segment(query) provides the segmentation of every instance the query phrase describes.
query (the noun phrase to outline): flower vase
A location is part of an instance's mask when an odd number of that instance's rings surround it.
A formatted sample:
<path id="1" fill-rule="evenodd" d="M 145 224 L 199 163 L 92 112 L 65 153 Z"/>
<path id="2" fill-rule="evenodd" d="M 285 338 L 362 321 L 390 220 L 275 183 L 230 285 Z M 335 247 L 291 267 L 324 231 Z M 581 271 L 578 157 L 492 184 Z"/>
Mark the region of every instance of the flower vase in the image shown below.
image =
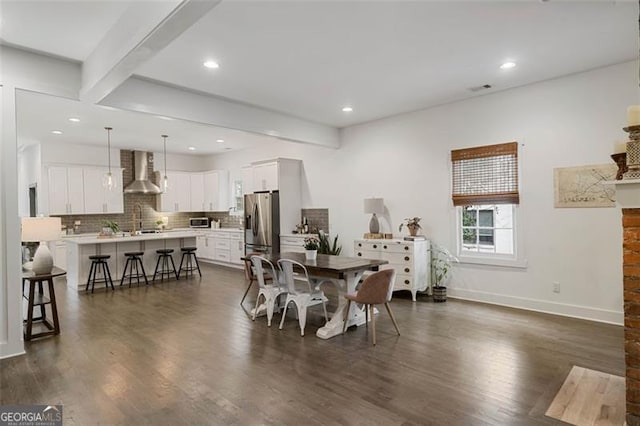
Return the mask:
<path id="1" fill-rule="evenodd" d="M 305 250 L 305 256 L 306 260 L 316 260 L 317 256 L 317 250 Z"/>

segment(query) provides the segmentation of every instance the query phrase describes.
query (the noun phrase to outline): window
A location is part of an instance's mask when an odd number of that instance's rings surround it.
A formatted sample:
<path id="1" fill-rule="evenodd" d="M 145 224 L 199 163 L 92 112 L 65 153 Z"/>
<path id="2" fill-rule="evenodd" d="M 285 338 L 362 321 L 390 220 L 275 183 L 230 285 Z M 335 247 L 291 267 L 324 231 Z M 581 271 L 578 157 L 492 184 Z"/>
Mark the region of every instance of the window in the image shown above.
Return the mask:
<path id="1" fill-rule="evenodd" d="M 514 205 L 510 204 L 494 205 L 464 206 L 459 208 L 461 228 L 461 240 L 459 244 L 461 248 L 461 254 L 489 253 L 513 255 L 515 251 L 514 244 Z"/>
<path id="2" fill-rule="evenodd" d="M 452 198 L 456 211 L 457 256 L 464 262 L 512 266 L 525 266 L 525 262 L 521 260 L 522 251 L 517 245 L 522 243 L 518 238 L 516 215 L 519 202 L 518 161 L 518 146 L 517 142 L 477 147 L 452 151 Z"/>

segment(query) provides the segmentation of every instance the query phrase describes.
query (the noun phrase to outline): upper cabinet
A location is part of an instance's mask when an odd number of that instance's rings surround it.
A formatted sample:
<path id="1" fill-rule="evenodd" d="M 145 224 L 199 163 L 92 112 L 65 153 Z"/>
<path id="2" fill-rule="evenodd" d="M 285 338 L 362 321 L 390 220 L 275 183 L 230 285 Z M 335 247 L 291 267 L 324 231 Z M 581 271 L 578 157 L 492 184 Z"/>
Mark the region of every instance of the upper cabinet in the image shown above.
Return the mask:
<path id="1" fill-rule="evenodd" d="M 198 212 L 205 210 L 205 199 L 204 178 L 202 173 L 190 173 L 190 211 Z"/>
<path id="2" fill-rule="evenodd" d="M 185 172 L 167 171 L 168 185 L 168 190 L 160 195 L 160 210 L 164 212 L 187 212 L 192 211 L 191 207 L 191 192 L 190 188 L 191 184 L 191 178 L 190 173 Z M 195 211 L 200 211 L 199 209 Z"/>
<path id="3" fill-rule="evenodd" d="M 275 161 L 254 165 L 252 166 L 253 176 L 253 191 L 274 191 L 279 189 L 279 181 L 278 177 L 279 165 L 279 161 Z"/>
<path id="4" fill-rule="evenodd" d="M 49 215 L 89 214 L 112 213 L 124 213 L 122 188 L 121 169 L 112 169 L 116 177 L 116 186 L 110 191 L 103 187 L 103 176 L 109 169 L 101 167 L 49 166 L 47 170 L 48 182 L 48 189 Z"/>
<path id="5" fill-rule="evenodd" d="M 172 171 L 167 171 L 167 175 L 169 182 L 169 186 L 168 190 L 160 195 L 160 211 L 167 212 L 193 212 L 226 211 L 229 207 L 228 174 L 226 171 L 212 171 L 195 173 Z"/>
<path id="6" fill-rule="evenodd" d="M 276 159 L 252 163 L 250 167 L 243 169 L 243 180 L 248 179 L 250 171 L 252 185 L 251 190 L 247 190 L 246 193 L 261 191 L 279 191 L 280 207 L 280 230 L 284 233 L 294 229 L 300 221 L 301 197 L 302 161 L 293 159 L 278 158 Z"/>
<path id="7" fill-rule="evenodd" d="M 211 171 L 203 173 L 204 183 L 204 211 L 225 211 L 229 209 L 230 205 L 228 183 L 228 171 L 218 170 L 216 171 Z"/>
<path id="8" fill-rule="evenodd" d="M 113 213 L 124 213 L 122 178 L 122 169 L 118 168 L 112 169 L 115 184 L 113 188 L 109 190 L 103 186 L 103 180 L 106 173 L 108 173 L 108 168 L 98 167 L 83 167 L 84 190 L 84 214 L 90 214 Z"/>

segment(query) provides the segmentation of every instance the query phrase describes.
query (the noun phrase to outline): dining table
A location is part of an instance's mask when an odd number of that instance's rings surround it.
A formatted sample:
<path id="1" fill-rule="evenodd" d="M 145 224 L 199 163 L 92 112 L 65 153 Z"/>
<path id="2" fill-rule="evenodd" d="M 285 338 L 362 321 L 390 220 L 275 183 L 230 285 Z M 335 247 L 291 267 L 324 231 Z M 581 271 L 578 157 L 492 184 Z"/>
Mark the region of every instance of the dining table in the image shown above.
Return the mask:
<path id="1" fill-rule="evenodd" d="M 328 281 L 334 284 L 338 291 L 338 307 L 331 315 L 331 319 L 322 327 L 317 330 L 316 336 L 322 339 L 328 339 L 342 333 L 344 324 L 345 312 L 347 305 L 344 295 L 350 293 L 355 293 L 357 285 L 366 271 L 377 271 L 380 266 L 389 263 L 383 259 L 369 259 L 354 257 L 318 254 L 316 259 L 310 260 L 306 258 L 305 253 L 283 252 L 284 253 L 263 254 L 262 256 L 276 265 L 278 260 L 283 259 L 293 260 L 305 266 L 310 278 L 318 284 Z M 365 310 L 352 302 L 347 318 L 347 327 L 364 325 L 366 321 Z"/>

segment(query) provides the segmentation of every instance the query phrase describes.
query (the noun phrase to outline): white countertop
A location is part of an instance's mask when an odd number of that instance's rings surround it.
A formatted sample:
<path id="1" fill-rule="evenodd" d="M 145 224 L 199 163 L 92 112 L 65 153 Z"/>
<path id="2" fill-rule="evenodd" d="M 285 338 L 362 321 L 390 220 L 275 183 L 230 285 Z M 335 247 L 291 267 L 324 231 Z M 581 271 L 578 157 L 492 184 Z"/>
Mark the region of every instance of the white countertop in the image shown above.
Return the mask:
<path id="1" fill-rule="evenodd" d="M 211 232 L 215 232 L 213 233 L 220 232 L 224 232 L 243 233 L 245 229 L 231 228 L 203 228 L 202 231 Z"/>
<path id="2" fill-rule="evenodd" d="M 141 241 L 165 239 L 170 239 L 193 238 L 202 234 L 202 231 L 194 230 L 190 230 L 186 231 L 173 231 L 158 233 L 145 234 L 134 236 L 98 237 L 94 233 L 90 236 L 70 236 L 63 239 L 68 243 L 73 243 L 81 245 L 92 244 L 98 244 Z"/>
<path id="3" fill-rule="evenodd" d="M 307 234 L 303 234 L 297 233 L 299 234 L 287 233 L 282 233 L 281 232 L 280 237 L 294 237 L 301 238 L 314 237 L 318 237 L 318 234 L 313 234 L 311 233 Z"/>

